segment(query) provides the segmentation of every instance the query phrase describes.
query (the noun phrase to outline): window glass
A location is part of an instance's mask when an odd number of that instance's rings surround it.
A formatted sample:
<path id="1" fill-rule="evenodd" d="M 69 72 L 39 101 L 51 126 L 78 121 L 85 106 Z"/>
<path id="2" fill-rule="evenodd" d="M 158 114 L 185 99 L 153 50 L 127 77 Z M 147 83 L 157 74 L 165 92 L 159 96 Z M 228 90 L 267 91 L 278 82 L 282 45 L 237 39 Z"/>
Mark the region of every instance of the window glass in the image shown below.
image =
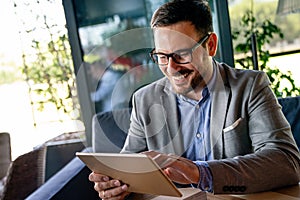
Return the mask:
<path id="1" fill-rule="evenodd" d="M 82 65 L 88 77 L 88 83 L 90 90 L 90 97 L 92 102 L 95 106 L 95 113 L 126 107 L 130 104 L 132 93 L 138 88 L 151 82 L 163 76 L 158 67 L 152 63 L 148 54 L 153 47 L 152 37 L 150 27 L 150 22 L 153 12 L 161 5 L 167 2 L 167 0 L 121 0 L 101 1 L 89 0 L 81 1 L 77 0 L 75 3 L 75 13 L 77 20 L 79 37 L 83 54 L 84 65 Z M 215 33 L 219 34 L 216 18 L 216 12 L 214 8 L 214 1 L 210 1 L 213 16 Z M 218 50 L 216 57 L 219 61 L 220 55 Z"/>
<path id="2" fill-rule="evenodd" d="M 153 47 L 151 32 L 149 26 L 151 16 L 154 10 L 166 1 L 159 0 L 153 1 L 130 0 L 125 1 L 121 0 L 103 1 L 97 1 L 87 0 L 85 1 L 75 1 L 76 15 L 78 23 L 78 30 L 83 53 L 84 65 L 88 79 L 90 91 L 90 97 L 92 102 L 95 106 L 96 113 L 130 106 L 131 98 L 132 93 L 140 87 L 163 76 L 158 67 L 151 62 L 148 54 Z"/>
<path id="3" fill-rule="evenodd" d="M 295 81 L 296 86 L 300 87 L 300 68 L 297 66 L 300 59 L 300 26 L 295 26 L 300 24 L 300 14 L 299 12 L 280 14 L 278 11 L 278 3 L 288 3 L 288 1 L 274 0 L 254 0 L 250 1 L 246 0 L 229 0 L 229 8 L 232 31 L 241 30 L 245 29 L 245 24 L 241 24 L 242 20 L 246 20 L 247 15 L 245 14 L 251 10 L 255 21 L 251 24 L 257 27 L 260 27 L 259 31 L 261 31 L 262 23 L 269 21 L 280 29 L 283 35 L 283 39 L 278 34 L 274 34 L 273 37 L 268 39 L 268 41 L 263 44 L 263 49 L 268 50 L 270 54 L 270 58 L 266 66 L 272 69 L 279 69 L 282 73 L 287 73 L 291 72 L 291 76 Z M 237 44 L 247 42 L 241 31 L 240 36 L 237 40 L 233 40 L 233 46 L 237 48 Z M 244 56 L 235 50 L 235 61 Z M 290 88 L 289 83 L 286 83 L 287 87 Z M 251 26 L 250 22 L 247 26 Z M 267 35 L 269 31 L 264 34 Z M 259 40 L 257 44 L 259 46 Z M 237 67 L 239 67 L 236 61 Z"/>

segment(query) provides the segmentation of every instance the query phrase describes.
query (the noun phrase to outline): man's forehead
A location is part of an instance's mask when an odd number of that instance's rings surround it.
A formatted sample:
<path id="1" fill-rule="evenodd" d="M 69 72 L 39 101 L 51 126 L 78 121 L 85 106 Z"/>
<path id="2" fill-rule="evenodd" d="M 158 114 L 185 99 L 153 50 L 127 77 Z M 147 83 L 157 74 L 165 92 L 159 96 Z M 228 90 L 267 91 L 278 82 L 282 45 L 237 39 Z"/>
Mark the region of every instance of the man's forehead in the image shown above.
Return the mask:
<path id="1" fill-rule="evenodd" d="M 194 40 L 193 38 L 195 34 L 192 34 L 186 31 L 182 31 L 174 30 L 168 28 L 162 27 L 158 28 L 156 28 L 153 30 L 154 34 L 154 38 L 157 39 L 163 38 L 164 39 L 176 39 L 180 41 L 187 41 Z"/>

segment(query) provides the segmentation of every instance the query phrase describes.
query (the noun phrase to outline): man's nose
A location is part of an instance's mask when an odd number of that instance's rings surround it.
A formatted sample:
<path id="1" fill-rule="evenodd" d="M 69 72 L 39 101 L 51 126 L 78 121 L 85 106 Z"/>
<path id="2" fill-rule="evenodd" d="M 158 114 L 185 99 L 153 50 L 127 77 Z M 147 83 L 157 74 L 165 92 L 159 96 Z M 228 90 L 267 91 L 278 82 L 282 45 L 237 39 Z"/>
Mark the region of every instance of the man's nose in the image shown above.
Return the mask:
<path id="1" fill-rule="evenodd" d="M 167 71 L 169 74 L 173 74 L 177 72 L 178 70 L 178 64 L 174 61 L 173 57 L 169 57 L 168 66 Z"/>

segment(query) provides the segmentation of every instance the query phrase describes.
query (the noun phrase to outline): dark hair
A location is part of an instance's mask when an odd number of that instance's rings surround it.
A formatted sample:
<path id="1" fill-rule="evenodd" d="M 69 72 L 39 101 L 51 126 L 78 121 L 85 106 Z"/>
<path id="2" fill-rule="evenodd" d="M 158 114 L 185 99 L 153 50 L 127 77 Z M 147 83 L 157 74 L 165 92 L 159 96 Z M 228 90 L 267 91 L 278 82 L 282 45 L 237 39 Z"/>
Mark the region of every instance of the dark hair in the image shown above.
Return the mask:
<path id="1" fill-rule="evenodd" d="M 173 1 L 166 3 L 156 10 L 152 17 L 151 22 L 151 28 L 167 26 L 174 24 L 178 22 L 184 21 L 188 21 L 192 23 L 195 27 L 198 32 L 203 35 L 213 31 L 212 17 L 210 8 L 208 2 L 205 0 L 173 0 Z"/>

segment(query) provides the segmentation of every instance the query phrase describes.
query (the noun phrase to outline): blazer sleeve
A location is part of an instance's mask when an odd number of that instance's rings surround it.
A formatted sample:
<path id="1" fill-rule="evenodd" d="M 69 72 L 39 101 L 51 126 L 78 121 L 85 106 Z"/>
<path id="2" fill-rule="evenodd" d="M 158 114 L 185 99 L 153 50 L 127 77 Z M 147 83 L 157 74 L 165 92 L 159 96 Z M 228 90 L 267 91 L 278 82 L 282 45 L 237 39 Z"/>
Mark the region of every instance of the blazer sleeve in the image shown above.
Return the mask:
<path id="1" fill-rule="evenodd" d="M 132 101 L 133 106 L 130 121 L 130 128 L 127 136 L 122 150 L 121 149 L 121 153 L 134 153 L 132 152 L 138 153 L 144 151 L 148 150 L 147 149 L 146 136 L 145 138 L 144 128 L 141 126 L 139 121 L 138 118 L 135 100 L 135 96 L 133 96 Z"/>

